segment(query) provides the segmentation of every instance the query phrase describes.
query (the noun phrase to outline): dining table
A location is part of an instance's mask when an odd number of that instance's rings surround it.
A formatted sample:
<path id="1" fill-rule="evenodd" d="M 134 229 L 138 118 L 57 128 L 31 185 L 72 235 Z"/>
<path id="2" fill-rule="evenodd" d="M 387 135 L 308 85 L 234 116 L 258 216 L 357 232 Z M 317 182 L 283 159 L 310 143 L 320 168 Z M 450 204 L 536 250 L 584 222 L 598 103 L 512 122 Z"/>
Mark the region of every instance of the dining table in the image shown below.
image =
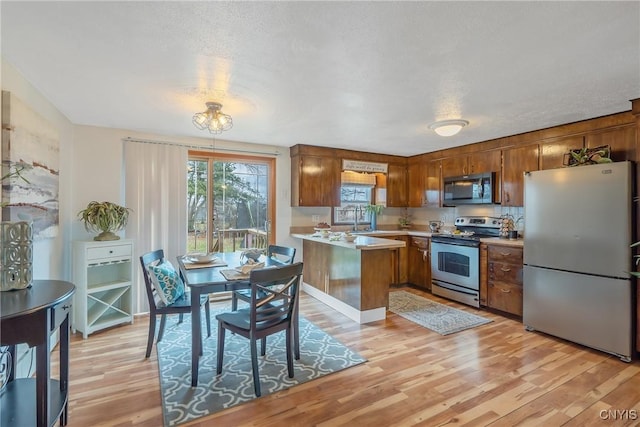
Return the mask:
<path id="1" fill-rule="evenodd" d="M 191 338 L 192 368 L 191 383 L 192 387 L 197 387 L 199 366 L 199 360 L 202 353 L 201 342 L 202 327 L 201 322 L 200 297 L 205 294 L 236 291 L 234 290 L 250 288 L 249 273 L 242 274 L 240 269 L 243 265 L 247 265 L 247 258 L 243 256 L 243 251 L 216 253 L 212 262 L 197 262 L 188 255 L 182 255 L 177 257 L 180 273 L 185 285 L 189 288 L 191 305 Z M 266 268 L 285 265 L 281 261 L 275 258 L 261 255 L 257 262 L 264 263 L 260 268 Z"/>

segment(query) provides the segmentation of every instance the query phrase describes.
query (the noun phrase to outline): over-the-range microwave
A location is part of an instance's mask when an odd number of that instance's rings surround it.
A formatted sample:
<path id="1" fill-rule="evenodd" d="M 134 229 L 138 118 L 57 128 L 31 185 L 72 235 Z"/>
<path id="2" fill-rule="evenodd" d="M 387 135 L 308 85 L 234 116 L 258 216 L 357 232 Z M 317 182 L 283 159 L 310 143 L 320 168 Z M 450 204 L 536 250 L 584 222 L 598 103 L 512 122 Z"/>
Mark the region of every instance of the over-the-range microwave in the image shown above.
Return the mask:
<path id="1" fill-rule="evenodd" d="M 448 206 L 453 206 L 469 204 L 490 204 L 494 203 L 494 194 L 495 172 L 486 173 L 444 178 L 444 190 L 443 205 Z"/>

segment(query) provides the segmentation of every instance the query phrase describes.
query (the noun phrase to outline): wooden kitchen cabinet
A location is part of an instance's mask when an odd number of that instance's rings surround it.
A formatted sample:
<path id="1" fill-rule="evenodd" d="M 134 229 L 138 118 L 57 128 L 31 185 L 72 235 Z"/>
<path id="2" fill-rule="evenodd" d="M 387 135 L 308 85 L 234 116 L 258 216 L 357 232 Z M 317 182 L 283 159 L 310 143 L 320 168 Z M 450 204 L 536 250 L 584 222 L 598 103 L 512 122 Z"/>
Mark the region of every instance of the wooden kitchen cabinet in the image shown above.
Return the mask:
<path id="1" fill-rule="evenodd" d="M 411 236 L 408 251 L 408 282 L 421 288 L 427 290 L 431 290 L 431 278 L 429 238 Z"/>
<path id="2" fill-rule="evenodd" d="M 635 145 L 636 137 L 636 130 L 634 126 L 627 125 L 611 129 L 598 130 L 579 135 L 550 139 L 540 144 L 540 170 L 550 169 L 564 167 L 564 163 L 565 155 L 571 150 L 585 148 L 594 148 L 606 145 L 609 145 L 611 149 L 611 159 L 616 162 L 628 160 L 635 161 L 636 151 Z"/>
<path id="3" fill-rule="evenodd" d="M 540 170 L 559 168 L 563 167 L 565 155 L 572 149 L 580 149 L 584 147 L 584 136 L 570 136 L 572 137 L 559 138 L 548 141 L 544 143 L 540 144 Z"/>
<path id="4" fill-rule="evenodd" d="M 407 171 L 408 207 L 423 207 L 426 203 L 426 182 L 427 168 L 425 162 L 419 160 L 413 161 L 408 165 Z"/>
<path id="5" fill-rule="evenodd" d="M 628 160 L 631 161 L 636 161 L 636 128 L 632 126 L 620 127 L 587 134 L 585 138 L 585 146 L 588 148 L 594 148 L 605 145 L 609 145 L 611 149 L 611 159 L 616 162 Z"/>
<path id="6" fill-rule="evenodd" d="M 524 146 L 509 148 L 502 151 L 503 162 L 502 175 L 502 206 L 523 206 L 524 200 L 524 173 L 528 171 L 533 171 L 538 170 L 539 152 L 539 148 L 538 144 L 534 144 Z"/>
<path id="7" fill-rule="evenodd" d="M 302 155 L 291 155 L 291 203 L 292 207 L 312 207 L 321 206 L 326 207 L 339 206 L 340 170 L 338 158 L 313 155 L 300 154 Z"/>
<path id="8" fill-rule="evenodd" d="M 425 202 L 425 206 L 434 207 L 440 207 L 441 205 L 442 184 L 441 171 L 442 169 L 441 164 L 441 160 L 434 160 L 426 162 L 425 187 L 425 194 L 426 198 Z"/>
<path id="9" fill-rule="evenodd" d="M 386 207 L 408 207 L 407 188 L 407 165 L 388 163 L 387 182 Z"/>
<path id="10" fill-rule="evenodd" d="M 489 172 L 496 172 L 500 171 L 501 165 L 501 154 L 500 150 L 492 150 L 479 152 L 467 155 L 446 158 L 442 160 L 442 177 L 450 177 Z"/>
<path id="11" fill-rule="evenodd" d="M 519 316 L 522 316 L 523 299 L 523 249 L 520 247 L 497 245 L 487 245 L 488 277 L 487 276 L 488 292 L 487 303 L 488 307 Z"/>
<path id="12" fill-rule="evenodd" d="M 384 238 L 403 241 L 405 243 L 405 247 L 393 249 L 391 259 L 391 276 L 390 285 L 396 285 L 403 284 L 408 282 L 408 250 L 409 248 L 408 237 L 403 235 L 399 236 L 389 236 Z"/>
<path id="13" fill-rule="evenodd" d="M 440 207 L 441 181 L 441 160 L 435 160 L 429 161 L 421 160 L 410 162 L 407 169 L 408 195 L 408 207 Z"/>

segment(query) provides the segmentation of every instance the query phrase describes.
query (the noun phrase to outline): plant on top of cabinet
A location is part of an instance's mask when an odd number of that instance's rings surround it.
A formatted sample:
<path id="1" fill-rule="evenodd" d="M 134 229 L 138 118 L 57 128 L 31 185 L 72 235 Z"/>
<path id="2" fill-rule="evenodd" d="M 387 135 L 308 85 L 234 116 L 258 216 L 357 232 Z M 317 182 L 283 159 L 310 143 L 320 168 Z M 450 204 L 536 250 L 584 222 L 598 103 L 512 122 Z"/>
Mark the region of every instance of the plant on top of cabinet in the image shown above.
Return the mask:
<path id="1" fill-rule="evenodd" d="M 578 149 L 572 149 L 565 156 L 565 166 L 578 166 L 603 163 L 611 163 L 612 161 L 610 157 L 610 149 L 608 145 L 594 148 L 585 147 Z"/>
<path id="2" fill-rule="evenodd" d="M 121 239 L 114 233 L 125 228 L 127 223 L 130 210 L 129 208 L 123 207 L 111 202 L 99 202 L 93 201 L 88 204 L 86 208 L 78 213 L 78 217 L 84 222 L 85 229 L 90 232 L 97 232 L 101 233 L 94 237 L 95 241 L 107 241 Z"/>

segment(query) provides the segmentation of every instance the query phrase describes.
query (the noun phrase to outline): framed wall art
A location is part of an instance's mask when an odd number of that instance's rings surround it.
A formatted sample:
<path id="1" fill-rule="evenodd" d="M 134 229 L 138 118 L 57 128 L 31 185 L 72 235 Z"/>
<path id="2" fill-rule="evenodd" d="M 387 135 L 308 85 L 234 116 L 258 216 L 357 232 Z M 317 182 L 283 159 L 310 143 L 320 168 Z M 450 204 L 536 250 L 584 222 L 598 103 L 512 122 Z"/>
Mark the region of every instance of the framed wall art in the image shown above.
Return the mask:
<path id="1" fill-rule="evenodd" d="M 0 156 L 2 160 L 2 193 L 1 197 L 2 221 L 18 221 L 25 220 L 33 222 L 33 236 L 34 240 L 54 237 L 58 235 L 59 210 L 59 134 L 54 126 L 14 95 L 7 91 L 2 91 L 2 140 Z"/>

